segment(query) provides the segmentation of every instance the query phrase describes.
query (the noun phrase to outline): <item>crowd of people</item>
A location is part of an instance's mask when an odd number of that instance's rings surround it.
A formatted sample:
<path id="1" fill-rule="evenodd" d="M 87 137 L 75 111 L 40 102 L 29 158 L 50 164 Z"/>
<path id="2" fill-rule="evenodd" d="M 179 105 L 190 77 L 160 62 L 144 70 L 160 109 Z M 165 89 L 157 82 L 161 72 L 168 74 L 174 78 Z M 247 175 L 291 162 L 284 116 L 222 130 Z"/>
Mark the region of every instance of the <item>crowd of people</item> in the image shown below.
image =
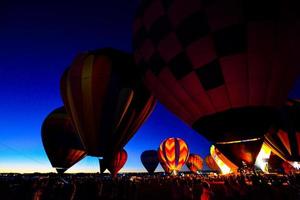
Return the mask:
<path id="1" fill-rule="evenodd" d="M 186 174 L 180 174 L 177 176 L 169 176 L 159 173 L 151 176 L 146 174 L 124 174 L 120 175 L 116 178 L 112 178 L 108 175 L 92 174 L 80 174 L 74 175 L 68 174 L 64 175 L 50 174 L 44 175 L 40 174 L 22 175 L 18 174 L 10 175 L 5 174 L 0 176 L 0 185 L 1 199 L 14 199 L 53 200 L 87 200 L 91 199 L 126 200 L 126 199 L 139 200 L 157 200 L 161 199 L 188 200 L 237 199 L 264 199 L 262 200 L 275 199 L 300 199 L 300 175 L 260 175 L 256 174 L 248 175 L 229 175 L 225 176 L 213 174 L 204 174 L 200 175 Z"/>

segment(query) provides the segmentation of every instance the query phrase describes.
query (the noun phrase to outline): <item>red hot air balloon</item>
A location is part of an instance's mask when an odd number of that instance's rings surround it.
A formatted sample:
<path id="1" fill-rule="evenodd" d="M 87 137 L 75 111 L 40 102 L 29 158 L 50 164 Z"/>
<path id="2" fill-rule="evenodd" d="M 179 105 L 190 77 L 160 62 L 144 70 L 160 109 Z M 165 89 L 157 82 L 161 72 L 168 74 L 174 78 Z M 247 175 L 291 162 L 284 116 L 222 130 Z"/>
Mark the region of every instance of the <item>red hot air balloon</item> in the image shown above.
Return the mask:
<path id="1" fill-rule="evenodd" d="M 178 138 L 168 138 L 161 143 L 159 149 L 158 148 L 158 153 L 159 159 L 163 167 L 167 169 L 168 170 L 164 170 L 168 173 L 171 173 L 176 175 L 177 173 L 182 167 L 185 163 L 188 158 L 189 154 L 189 150 L 187 145 L 182 139 Z"/>
<path id="2" fill-rule="evenodd" d="M 187 161 L 186 162 L 187 167 L 194 173 L 196 173 L 201 170 L 202 170 L 203 166 L 203 159 L 198 155 L 194 154 L 190 154 Z"/>
<path id="3" fill-rule="evenodd" d="M 75 124 L 81 139 L 87 151 L 88 155 L 103 157 L 114 157 L 116 153 L 122 149 L 151 113 L 155 104 L 155 100 L 145 88 L 139 79 L 138 72 L 130 55 L 113 49 L 101 49 L 81 54 L 76 57 L 70 68 L 66 70 L 61 81 L 61 91 L 63 100 Z"/>
<path id="4" fill-rule="evenodd" d="M 107 162 L 108 162 L 107 165 L 108 170 L 109 170 L 113 177 L 116 177 L 117 174 L 125 164 L 127 160 L 127 152 L 123 149 L 117 153 L 113 159 L 108 161 L 108 159 Z"/>
<path id="5" fill-rule="evenodd" d="M 219 173 L 220 169 L 215 161 L 212 157 L 213 156 L 209 155 L 205 158 L 205 162 L 208 167 L 212 170 L 214 171 L 218 171 Z"/>
<path id="6" fill-rule="evenodd" d="M 79 137 L 72 123 L 70 116 L 66 112 L 64 107 L 60 107 L 49 114 L 43 123 L 42 128 L 42 140 L 45 150 L 50 161 L 52 166 L 60 173 L 62 173 L 79 161 L 86 156 L 86 152 L 84 150 Z"/>
<path id="7" fill-rule="evenodd" d="M 156 150 L 146 150 L 148 151 L 144 151 L 141 155 L 141 160 L 144 167 L 145 167 L 149 174 L 153 174 L 159 163 L 158 154 Z"/>
<path id="8" fill-rule="evenodd" d="M 139 7 L 134 21 L 133 42 L 136 63 L 144 73 L 144 81 L 153 94 L 170 110 L 185 122 L 214 143 L 259 138 L 266 134 L 276 115 L 277 108 L 283 105 L 287 98 L 289 92 L 299 74 L 300 64 L 300 51 L 298 51 L 300 44 L 300 26 L 297 9 L 293 8 L 292 1 L 280 0 L 272 3 L 259 0 L 219 0 L 215 1 L 189 0 L 156 0 L 152 1 L 144 0 Z"/>

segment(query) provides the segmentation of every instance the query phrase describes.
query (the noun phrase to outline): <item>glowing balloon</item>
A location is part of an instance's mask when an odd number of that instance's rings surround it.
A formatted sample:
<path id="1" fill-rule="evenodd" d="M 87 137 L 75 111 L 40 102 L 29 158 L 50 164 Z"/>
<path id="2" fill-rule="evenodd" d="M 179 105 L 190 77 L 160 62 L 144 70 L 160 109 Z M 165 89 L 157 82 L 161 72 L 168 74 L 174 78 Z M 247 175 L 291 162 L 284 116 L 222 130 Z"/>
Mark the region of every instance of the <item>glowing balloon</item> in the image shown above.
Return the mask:
<path id="1" fill-rule="evenodd" d="M 201 169 L 202 171 L 203 165 L 203 159 L 198 155 L 194 154 L 190 154 L 187 161 L 186 162 L 187 167 L 194 173 L 196 173 L 200 171 Z"/>
<path id="2" fill-rule="evenodd" d="M 225 174 L 234 173 L 238 171 L 238 167 L 233 163 L 213 145 L 212 145 L 210 149 L 211 157 L 213 158 L 215 162 L 218 166 L 222 173 L 223 174 Z"/>
<path id="3" fill-rule="evenodd" d="M 189 154 L 189 150 L 187 145 L 182 139 L 178 138 L 168 138 L 161 143 L 159 147 L 158 152 L 159 159 L 163 167 L 164 167 L 168 170 L 164 170 L 168 173 L 171 173 L 176 175 L 177 173 L 182 167 L 185 163 L 188 158 Z"/>
<path id="4" fill-rule="evenodd" d="M 205 158 L 205 162 L 206 164 L 211 170 L 219 172 L 220 170 L 220 169 L 216 162 L 211 155 L 209 155 Z"/>

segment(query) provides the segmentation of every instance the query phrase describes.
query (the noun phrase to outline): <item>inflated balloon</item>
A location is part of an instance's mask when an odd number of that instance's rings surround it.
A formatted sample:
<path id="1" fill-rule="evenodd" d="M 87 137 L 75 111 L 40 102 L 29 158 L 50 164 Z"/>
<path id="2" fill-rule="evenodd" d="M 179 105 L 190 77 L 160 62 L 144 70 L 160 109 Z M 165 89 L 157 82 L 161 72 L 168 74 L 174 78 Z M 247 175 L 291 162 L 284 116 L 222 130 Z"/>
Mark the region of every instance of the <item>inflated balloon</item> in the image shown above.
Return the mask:
<path id="1" fill-rule="evenodd" d="M 203 159 L 198 155 L 194 154 L 190 154 L 186 162 L 187 167 L 194 173 L 196 173 L 200 171 L 201 169 L 202 171 L 203 165 Z"/>
<path id="2" fill-rule="evenodd" d="M 250 166 L 253 166 L 260 151 L 263 143 L 263 139 L 258 138 L 254 138 L 254 139 L 245 140 L 241 141 L 221 142 L 216 143 L 215 145 L 217 149 L 221 152 L 232 162 L 236 165 L 240 167 L 243 166 L 243 162 L 244 163 Z"/>
<path id="3" fill-rule="evenodd" d="M 167 165 L 166 165 L 164 161 L 159 155 L 159 152 L 158 155 L 159 162 L 163 169 L 165 173 L 170 174 L 171 174 L 171 172 Z"/>
<path id="4" fill-rule="evenodd" d="M 102 49 L 78 55 L 70 67 L 64 74 L 61 81 L 61 91 L 63 100 L 73 120 L 82 141 L 87 151 L 88 155 L 103 157 L 114 157 L 116 152 L 120 151 L 144 122 L 150 114 L 155 104 L 155 100 L 146 89 L 140 81 L 138 72 L 130 55 L 114 49 Z"/>
<path id="5" fill-rule="evenodd" d="M 277 113 L 276 109 L 284 104 L 300 70 L 300 36 L 300 25 L 298 15 L 298 10 L 293 8 L 292 1 L 281 0 L 274 2 L 255 0 L 218 0 L 214 1 L 194 0 L 157 0 L 153 1 L 143 0 L 139 8 L 134 22 L 133 41 L 135 60 L 137 64 L 144 73 L 144 81 L 153 94 L 171 111 L 201 134 L 213 142 L 219 142 L 251 139 L 263 136 L 269 129 Z"/>
<path id="6" fill-rule="evenodd" d="M 289 100 L 286 106 L 283 108 L 281 117 L 278 122 L 274 127 L 276 131 L 270 132 L 266 135 L 265 134 L 265 139 L 266 143 L 272 147 L 272 151 L 280 157 L 287 161 L 295 161 L 300 162 L 300 102 L 293 100 Z"/>
<path id="7" fill-rule="evenodd" d="M 210 153 L 212 158 L 213 158 L 215 162 L 218 166 L 222 173 L 223 174 L 236 173 L 238 170 L 238 166 L 237 166 L 230 160 L 221 152 L 213 145 L 212 145 L 210 149 Z"/>
<path id="8" fill-rule="evenodd" d="M 73 126 L 72 121 L 70 117 L 66 112 L 64 107 L 60 107 L 49 114 L 43 123 L 42 128 L 42 140 L 45 150 L 50 161 L 52 166 L 56 169 L 58 173 L 62 173 L 79 161 L 86 156 L 86 152 L 85 152 L 77 133 Z"/>
<path id="9" fill-rule="evenodd" d="M 107 160 L 107 169 L 109 170 L 113 177 L 116 177 L 117 174 L 122 168 L 125 164 L 127 160 L 127 153 L 123 148 L 122 150 L 118 152 L 112 160 Z"/>
<path id="10" fill-rule="evenodd" d="M 141 155 L 141 160 L 144 167 L 145 167 L 149 174 L 153 174 L 159 163 L 158 156 L 158 154 L 156 150 L 146 150 L 148 151 L 144 151 Z"/>
<path id="11" fill-rule="evenodd" d="M 158 150 L 158 156 L 162 166 L 168 170 L 164 170 L 168 173 L 177 174 L 177 173 L 182 167 L 185 163 L 188 158 L 189 154 L 189 150 L 187 144 L 182 139 L 178 138 L 168 138 L 161 143 Z"/>
<path id="12" fill-rule="evenodd" d="M 219 173 L 220 169 L 219 166 L 217 164 L 214 159 L 213 159 L 211 155 L 208 155 L 205 159 L 205 164 L 206 162 L 207 167 L 214 171 L 218 171 Z"/>

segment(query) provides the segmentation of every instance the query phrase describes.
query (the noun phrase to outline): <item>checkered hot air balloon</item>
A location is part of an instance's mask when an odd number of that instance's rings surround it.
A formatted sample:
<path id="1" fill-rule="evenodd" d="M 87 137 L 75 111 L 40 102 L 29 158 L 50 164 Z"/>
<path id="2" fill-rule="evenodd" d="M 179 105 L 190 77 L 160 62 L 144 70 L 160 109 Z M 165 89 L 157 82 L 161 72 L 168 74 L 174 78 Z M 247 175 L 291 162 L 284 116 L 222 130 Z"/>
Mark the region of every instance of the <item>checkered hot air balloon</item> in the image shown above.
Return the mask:
<path id="1" fill-rule="evenodd" d="M 154 94 L 166 107 L 194 129 L 214 143 L 218 142 L 237 141 L 257 138 L 261 138 L 267 133 L 277 114 L 277 108 L 284 105 L 290 90 L 299 74 L 300 68 L 300 36 L 300 21 L 298 17 L 298 11 L 291 1 L 280 0 L 276 1 L 246 0 L 143 0 L 138 10 L 134 21 L 133 38 L 135 61 L 144 75 L 144 81 L 148 87 Z M 256 149 L 260 149 L 262 143 L 261 141 Z M 249 164 L 253 164 L 252 160 Z"/>
<path id="2" fill-rule="evenodd" d="M 187 167 L 194 173 L 196 173 L 200 171 L 201 169 L 202 171 L 203 165 L 203 159 L 198 155 L 194 154 L 190 154 L 186 162 Z"/>
<path id="3" fill-rule="evenodd" d="M 66 112 L 65 107 L 61 107 L 56 109 L 47 116 L 43 123 L 42 128 L 42 140 L 44 148 L 52 166 L 60 173 L 62 173 L 86 156 L 86 152 L 74 127 L 70 116 Z"/>
<path id="4" fill-rule="evenodd" d="M 187 145 L 184 140 L 183 140 L 179 138 L 168 138 L 161 143 L 158 150 L 158 156 L 161 164 L 167 173 L 171 173 L 176 175 L 185 163 L 188 158 L 189 154 L 189 150 Z"/>

